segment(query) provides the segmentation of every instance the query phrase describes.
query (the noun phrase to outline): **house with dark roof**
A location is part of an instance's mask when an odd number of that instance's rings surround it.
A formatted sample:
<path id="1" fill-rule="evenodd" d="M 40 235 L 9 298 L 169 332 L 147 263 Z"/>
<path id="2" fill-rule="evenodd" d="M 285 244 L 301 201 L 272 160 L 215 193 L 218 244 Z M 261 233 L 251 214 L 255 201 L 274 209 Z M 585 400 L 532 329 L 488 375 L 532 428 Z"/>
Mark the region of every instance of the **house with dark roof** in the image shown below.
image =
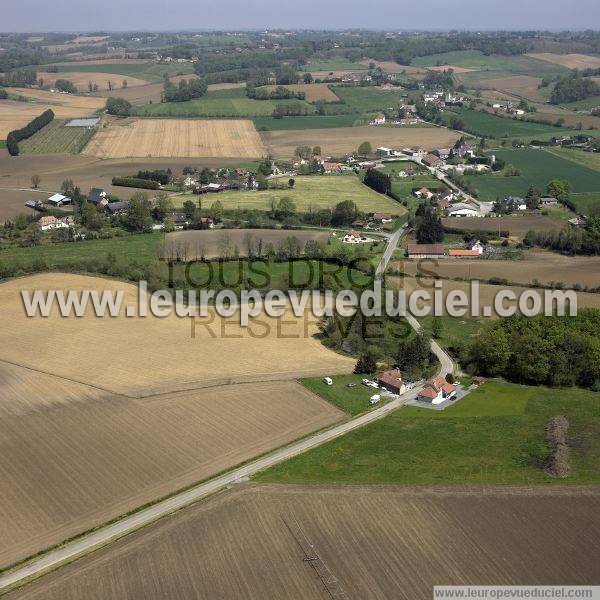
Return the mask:
<path id="1" fill-rule="evenodd" d="M 427 154 L 422 160 L 423 164 L 431 168 L 437 168 L 443 166 L 444 162 L 438 157 L 432 154 Z"/>
<path id="2" fill-rule="evenodd" d="M 112 216 L 124 214 L 129 210 L 130 203 L 126 201 L 116 201 L 118 202 L 113 202 L 106 205 L 106 209 Z"/>
<path id="3" fill-rule="evenodd" d="M 89 192 L 87 197 L 89 202 L 95 205 L 101 204 L 102 200 L 106 200 L 106 193 L 103 189 L 99 188 L 91 188 Z"/>

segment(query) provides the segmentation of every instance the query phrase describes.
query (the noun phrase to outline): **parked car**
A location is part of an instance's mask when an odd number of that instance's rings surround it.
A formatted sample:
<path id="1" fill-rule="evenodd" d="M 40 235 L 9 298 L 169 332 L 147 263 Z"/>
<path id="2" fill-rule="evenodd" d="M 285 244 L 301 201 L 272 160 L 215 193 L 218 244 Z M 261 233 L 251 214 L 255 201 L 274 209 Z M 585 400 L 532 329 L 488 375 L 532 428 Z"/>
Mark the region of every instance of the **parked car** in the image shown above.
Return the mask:
<path id="1" fill-rule="evenodd" d="M 381 400 L 381 395 L 377 394 L 370 397 L 370 404 L 373 405 L 377 403 Z"/>
<path id="2" fill-rule="evenodd" d="M 352 388 L 356 387 L 356 383 L 348 383 L 347 386 L 348 388 Z"/>
<path id="3" fill-rule="evenodd" d="M 324 377 L 323 382 L 327 385 L 332 385 L 333 383 L 332 379 L 329 377 Z"/>

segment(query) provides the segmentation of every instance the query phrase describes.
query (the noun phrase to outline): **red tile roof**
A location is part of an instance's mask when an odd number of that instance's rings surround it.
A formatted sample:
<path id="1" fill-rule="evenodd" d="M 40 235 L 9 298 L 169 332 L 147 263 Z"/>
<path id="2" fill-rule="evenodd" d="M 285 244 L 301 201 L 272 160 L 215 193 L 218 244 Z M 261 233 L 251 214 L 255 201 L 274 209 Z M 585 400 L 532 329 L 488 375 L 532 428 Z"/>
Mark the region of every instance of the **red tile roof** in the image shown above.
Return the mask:
<path id="1" fill-rule="evenodd" d="M 464 257 L 470 257 L 479 256 L 479 252 L 477 250 L 461 249 L 451 249 L 447 252 L 449 256 Z"/>
<path id="2" fill-rule="evenodd" d="M 400 388 L 402 384 L 401 372 L 397 368 L 391 370 L 382 372 L 377 376 L 378 381 L 386 384 Z"/>
<path id="3" fill-rule="evenodd" d="M 444 244 L 408 244 L 408 255 L 432 254 L 439 255 L 444 255 Z"/>

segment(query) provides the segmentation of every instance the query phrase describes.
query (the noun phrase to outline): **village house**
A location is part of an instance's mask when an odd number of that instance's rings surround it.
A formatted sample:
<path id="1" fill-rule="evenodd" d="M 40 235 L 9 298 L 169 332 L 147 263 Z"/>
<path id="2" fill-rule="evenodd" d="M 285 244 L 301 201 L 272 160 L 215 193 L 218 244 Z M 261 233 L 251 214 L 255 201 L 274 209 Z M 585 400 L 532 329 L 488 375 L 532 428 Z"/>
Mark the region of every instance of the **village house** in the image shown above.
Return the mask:
<path id="1" fill-rule="evenodd" d="M 74 226 L 74 222 L 72 217 L 68 216 L 63 218 L 58 218 L 54 216 L 50 215 L 48 216 L 43 216 L 38 220 L 36 225 L 40 231 L 45 231 L 54 229 L 69 228 Z"/>
<path id="2" fill-rule="evenodd" d="M 450 149 L 442 148 L 438 148 L 433 151 L 433 154 L 442 160 L 445 160 L 449 158 L 450 154 Z"/>
<path id="3" fill-rule="evenodd" d="M 370 241 L 367 237 L 360 233 L 355 230 L 349 230 L 342 239 L 342 242 L 345 243 L 351 244 L 364 243 Z"/>
<path id="4" fill-rule="evenodd" d="M 468 204 L 464 203 L 458 203 L 453 205 L 447 209 L 447 215 L 451 217 L 477 217 L 479 214 L 477 209 Z"/>
<path id="5" fill-rule="evenodd" d="M 544 206 L 548 206 L 557 205 L 558 203 L 557 199 L 552 197 L 543 197 L 541 198 L 540 199 L 540 205 Z"/>
<path id="6" fill-rule="evenodd" d="M 88 202 L 89 202 L 97 206 L 103 206 L 109 202 L 106 198 L 107 194 L 103 189 L 99 188 L 91 188 L 87 196 Z"/>
<path id="7" fill-rule="evenodd" d="M 403 395 L 406 391 L 406 386 L 402 379 L 400 370 L 396 368 L 379 373 L 377 377 L 377 381 L 380 387 L 386 389 L 390 392 L 397 395 Z"/>
<path id="8" fill-rule="evenodd" d="M 456 396 L 456 387 L 452 384 L 448 383 L 442 376 L 436 376 L 428 380 L 427 380 L 422 391 L 418 395 L 418 401 L 428 402 L 434 405 L 440 404 L 446 400 L 453 400 Z"/>
<path id="9" fill-rule="evenodd" d="M 385 114 L 383 113 L 379 113 L 379 114 L 375 116 L 372 122 L 375 125 L 381 125 L 385 124 L 386 120 Z"/>
<path id="10" fill-rule="evenodd" d="M 422 160 L 423 164 L 431 168 L 438 168 L 444 165 L 443 160 L 433 154 L 427 154 Z"/>
<path id="11" fill-rule="evenodd" d="M 376 151 L 377 155 L 382 156 L 393 156 L 395 151 L 391 148 L 385 147 L 380 147 L 376 149 Z"/>
<path id="12" fill-rule="evenodd" d="M 407 249 L 408 258 L 436 258 L 443 257 L 445 253 L 443 244 L 408 244 Z"/>
<path id="13" fill-rule="evenodd" d="M 371 221 L 380 223 L 384 224 L 389 223 L 391 223 L 393 219 L 391 215 L 386 213 L 374 213 L 370 219 Z"/>
<path id="14" fill-rule="evenodd" d="M 129 210 L 129 201 L 116 201 L 118 202 L 113 202 L 106 205 L 107 211 L 113 216 L 124 214 Z"/>
<path id="15" fill-rule="evenodd" d="M 433 193 L 427 188 L 424 187 L 420 189 L 413 192 L 415 196 L 421 199 L 430 199 L 433 195 Z"/>
<path id="16" fill-rule="evenodd" d="M 49 197 L 47 200 L 48 203 L 56 207 L 59 207 L 65 204 L 71 204 L 71 199 L 61 194 L 57 193 Z"/>
<path id="17" fill-rule="evenodd" d="M 338 174 L 342 172 L 343 165 L 342 163 L 334 162 L 323 161 L 322 164 L 323 172 L 327 174 Z"/>
<path id="18" fill-rule="evenodd" d="M 527 209 L 527 206 L 525 200 L 519 197 L 509 196 L 505 200 L 508 210 L 518 210 L 523 211 Z"/>
<path id="19" fill-rule="evenodd" d="M 458 157 L 463 158 L 466 156 L 473 157 L 475 156 L 476 144 L 474 141 L 468 140 L 462 140 L 456 148 L 453 148 L 452 155 Z"/>

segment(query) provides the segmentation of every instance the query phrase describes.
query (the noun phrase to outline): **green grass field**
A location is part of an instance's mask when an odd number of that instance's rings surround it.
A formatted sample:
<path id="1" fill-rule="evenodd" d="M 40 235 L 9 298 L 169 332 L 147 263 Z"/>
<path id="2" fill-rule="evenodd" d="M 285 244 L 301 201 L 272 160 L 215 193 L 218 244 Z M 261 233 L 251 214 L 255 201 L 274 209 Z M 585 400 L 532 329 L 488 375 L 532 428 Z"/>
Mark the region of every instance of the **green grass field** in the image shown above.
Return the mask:
<path id="1" fill-rule="evenodd" d="M 597 172 L 585 166 L 543 150 L 527 149 L 507 149 L 494 151 L 495 155 L 518 168 L 522 175 L 515 177 L 505 177 L 500 174 L 490 174 L 474 176 L 468 178 L 478 191 L 480 199 L 493 201 L 498 197 L 504 197 L 510 195 L 524 196 L 531 185 L 535 185 L 544 192 L 549 181 L 556 178 L 570 181 L 572 189 L 575 193 L 600 192 L 600 177 Z"/>
<path id="2" fill-rule="evenodd" d="M 522 55 L 508 56 L 492 55 L 488 56 L 478 51 L 457 51 L 414 58 L 412 65 L 424 67 L 449 64 L 459 67 L 477 70 L 502 71 L 512 74 L 520 74 L 543 77 L 549 75 L 569 73 L 567 68 L 545 61 Z"/>
<path id="3" fill-rule="evenodd" d="M 37 132 L 31 137 L 19 143 L 20 154 L 51 154 L 64 153 L 77 154 L 81 152 L 85 146 L 94 135 L 97 130 L 83 127 L 65 127 L 66 120 L 54 120 Z"/>
<path id="4" fill-rule="evenodd" d="M 580 150 L 563 147 L 551 147 L 546 150 L 547 152 L 564 159 L 569 160 L 575 163 L 600 172 L 600 153 L 586 152 Z"/>
<path id="5" fill-rule="evenodd" d="M 272 200 L 278 201 L 283 197 L 290 197 L 295 203 L 297 212 L 306 212 L 310 209 L 331 208 L 343 200 L 351 200 L 355 202 L 360 210 L 364 212 L 387 212 L 401 216 L 406 213 L 406 209 L 393 199 L 378 193 L 366 186 L 353 174 L 345 175 L 299 176 L 295 178 L 295 184 L 293 189 L 271 189 L 260 191 L 227 191 L 217 194 L 204 197 L 203 203 L 207 205 L 217 200 L 221 202 L 225 209 L 250 208 L 266 211 L 271 209 Z M 181 205 L 188 199 L 197 200 L 198 196 L 183 195 L 173 197 L 173 201 Z M 284 178 L 283 182 L 287 183 L 287 178 Z"/>
<path id="6" fill-rule="evenodd" d="M 371 405 L 369 401 L 372 395 L 379 393 L 376 389 L 362 385 L 360 380 L 367 376 L 363 375 L 348 374 L 332 377 L 334 383 L 330 386 L 324 383 L 322 377 L 308 378 L 300 380 L 301 384 L 309 389 L 353 416 L 367 411 L 382 405 L 384 399 L 376 405 Z M 355 387 L 348 388 L 348 384 L 354 384 Z"/>
<path id="7" fill-rule="evenodd" d="M 520 386 L 488 380 L 483 386 L 444 411 L 407 407 L 397 410 L 387 417 L 274 467 L 258 475 L 258 481 L 288 483 L 335 484 L 475 485 L 600 484 L 600 394 L 578 389 L 552 389 Z M 566 480 L 550 479 L 541 467 L 548 453 L 545 428 L 549 419 L 556 415 L 565 415 L 570 423 L 568 442 L 571 452 L 571 473 Z"/>
<path id="8" fill-rule="evenodd" d="M 360 116 L 357 112 L 352 114 L 330 115 L 291 116 L 278 119 L 271 117 L 256 117 L 252 119 L 256 127 L 259 131 L 274 130 L 298 130 L 328 128 L 351 127 L 360 122 Z"/>
<path id="9" fill-rule="evenodd" d="M 332 88 L 332 91 L 347 105 L 353 108 L 356 112 L 363 113 L 397 107 L 405 100 L 402 96 L 406 93 L 403 89 L 386 90 L 382 90 L 372 87 L 349 87 L 337 86 Z"/>
<path id="10" fill-rule="evenodd" d="M 570 196 L 575 205 L 578 213 L 586 215 L 596 215 L 600 214 L 600 191 L 596 192 L 573 194 Z"/>
<path id="11" fill-rule="evenodd" d="M 149 81 L 159 83 L 163 81 L 164 73 L 170 76 L 191 74 L 194 72 L 192 63 L 156 63 L 152 62 L 136 64 L 105 63 L 101 64 L 72 64 L 67 62 L 53 64 L 59 73 L 78 72 L 93 72 L 112 73 L 118 75 L 135 77 Z M 36 65 L 38 66 L 28 67 L 28 70 L 46 71 L 50 65 Z"/>
<path id="12" fill-rule="evenodd" d="M 438 339 L 439 344 L 445 348 L 464 348 L 470 344 L 478 333 L 486 320 L 470 317 L 459 318 L 445 315 L 437 318 L 441 323 L 441 333 Z M 429 316 L 424 318 L 418 319 L 423 328 L 431 334 L 433 334 L 433 325 L 434 317 Z M 445 240 L 449 237 L 447 233 Z M 451 286 L 451 283 L 446 284 Z"/>
<path id="13" fill-rule="evenodd" d="M 564 129 L 558 128 L 548 125 L 537 124 L 515 119 L 500 117 L 486 112 L 462 108 L 454 108 L 445 110 L 442 115 L 443 123 L 449 126 L 454 118 L 459 118 L 464 122 L 466 131 L 475 135 L 503 139 L 501 138 L 519 139 L 527 142 L 533 139 L 547 140 L 554 136 L 564 135 Z"/>
<path id="14" fill-rule="evenodd" d="M 209 91 L 201 98 L 184 102 L 161 103 L 149 104 L 136 108 L 136 116 L 159 117 L 264 117 L 271 116 L 276 106 L 300 103 L 311 113 L 315 113 L 315 107 L 307 102 L 292 99 L 282 100 L 255 100 L 246 96 L 244 88 Z"/>
<path id="15" fill-rule="evenodd" d="M 367 66 L 363 64 L 350 62 L 341 58 L 340 59 L 322 60 L 313 60 L 302 69 L 305 71 L 313 72 L 318 71 L 359 71 L 368 70 Z"/>

